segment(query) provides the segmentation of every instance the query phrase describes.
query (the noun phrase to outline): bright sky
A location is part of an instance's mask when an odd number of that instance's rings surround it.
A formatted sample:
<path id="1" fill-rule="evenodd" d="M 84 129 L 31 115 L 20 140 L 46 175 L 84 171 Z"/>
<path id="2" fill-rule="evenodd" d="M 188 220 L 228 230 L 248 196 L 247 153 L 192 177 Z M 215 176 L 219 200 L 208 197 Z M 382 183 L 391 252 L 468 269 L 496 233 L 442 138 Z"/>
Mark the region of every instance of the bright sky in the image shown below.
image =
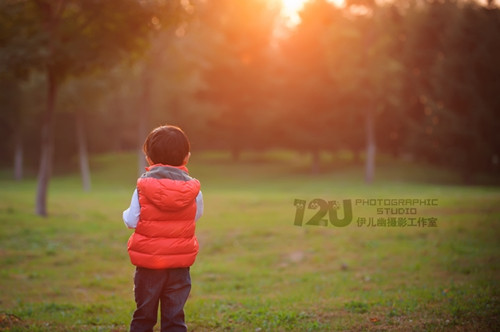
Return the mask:
<path id="1" fill-rule="evenodd" d="M 298 23 L 300 20 L 298 13 L 303 6 L 305 2 L 309 1 L 307 0 L 281 0 L 283 5 L 283 10 L 282 14 L 290 20 L 290 23 L 294 25 Z M 330 2 L 338 4 L 342 4 L 344 0 L 329 0 Z"/>

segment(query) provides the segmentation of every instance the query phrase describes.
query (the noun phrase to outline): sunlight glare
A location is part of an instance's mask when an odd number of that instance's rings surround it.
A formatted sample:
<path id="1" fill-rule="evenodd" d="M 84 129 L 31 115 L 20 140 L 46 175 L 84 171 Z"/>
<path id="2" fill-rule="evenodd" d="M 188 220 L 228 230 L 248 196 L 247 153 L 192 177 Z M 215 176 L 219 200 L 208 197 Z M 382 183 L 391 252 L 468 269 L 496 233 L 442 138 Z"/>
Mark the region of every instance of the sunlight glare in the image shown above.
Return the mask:
<path id="1" fill-rule="evenodd" d="M 298 13 L 302 8 L 307 0 L 281 0 L 282 2 L 283 9 L 282 10 L 282 15 L 288 19 L 292 25 L 298 24 L 300 22 L 300 18 Z"/>
<path id="2" fill-rule="evenodd" d="M 300 21 L 300 17 L 299 12 L 309 0 L 281 0 L 282 6 L 282 16 L 288 20 L 290 25 L 297 25 Z M 345 0 L 327 0 L 333 3 L 338 6 L 341 6 Z"/>

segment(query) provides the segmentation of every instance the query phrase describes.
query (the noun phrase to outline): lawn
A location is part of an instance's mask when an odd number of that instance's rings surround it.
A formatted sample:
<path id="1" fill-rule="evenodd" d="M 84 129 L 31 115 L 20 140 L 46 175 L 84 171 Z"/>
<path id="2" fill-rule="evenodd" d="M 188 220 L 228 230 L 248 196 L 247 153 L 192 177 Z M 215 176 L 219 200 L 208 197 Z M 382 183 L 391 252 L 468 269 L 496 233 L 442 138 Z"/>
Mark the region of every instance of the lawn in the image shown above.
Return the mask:
<path id="1" fill-rule="evenodd" d="M 196 227 L 201 249 L 192 271 L 193 288 L 185 310 L 190 331 L 499 331 L 500 322 L 500 186 L 462 186 L 455 174 L 426 166 L 384 158 L 379 162 L 376 181 L 371 186 L 362 182 L 362 167 L 340 157 L 323 156 L 322 172 L 310 175 L 307 158 L 291 152 L 247 153 L 236 163 L 224 153 L 206 152 L 192 155 L 190 173 L 201 181 L 206 211 Z M 126 331 L 134 308 L 132 285 L 134 268 L 129 261 L 125 246 L 130 233 L 121 220 L 121 212 L 128 206 L 136 178 L 134 154 L 95 156 L 92 161 L 93 187 L 91 192 L 83 193 L 77 174 L 56 175 L 51 182 L 49 197 L 49 218 L 34 216 L 35 179 L 14 182 L 5 170 L 0 176 L 0 331 Z M 336 220 L 348 215 L 348 204 L 352 206 L 351 221 L 341 228 Z"/>

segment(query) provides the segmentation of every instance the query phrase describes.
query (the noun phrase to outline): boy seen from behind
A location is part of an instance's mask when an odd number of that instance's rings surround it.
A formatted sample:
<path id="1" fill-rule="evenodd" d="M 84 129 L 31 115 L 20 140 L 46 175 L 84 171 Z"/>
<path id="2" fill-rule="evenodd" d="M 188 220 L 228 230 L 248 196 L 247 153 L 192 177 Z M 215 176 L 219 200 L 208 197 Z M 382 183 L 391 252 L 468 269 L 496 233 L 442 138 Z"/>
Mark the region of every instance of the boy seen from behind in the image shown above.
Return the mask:
<path id="1" fill-rule="evenodd" d="M 190 157 L 190 144 L 184 132 L 178 127 L 166 125 L 154 129 L 147 137 L 143 147 L 149 166 L 137 181 L 137 187 L 133 194 L 129 208 L 123 212 L 123 219 L 128 228 L 135 229 L 128 242 L 128 250 L 131 262 L 136 268 L 134 279 L 134 291 L 136 307 L 130 327 L 130 332 L 151 331 L 156 324 L 159 304 L 161 313 L 161 332 L 187 331 L 184 314 L 184 306 L 191 290 L 190 266 L 194 263 L 199 247 L 195 234 L 195 223 L 203 212 L 203 200 L 199 181 L 189 176 L 186 166 Z"/>

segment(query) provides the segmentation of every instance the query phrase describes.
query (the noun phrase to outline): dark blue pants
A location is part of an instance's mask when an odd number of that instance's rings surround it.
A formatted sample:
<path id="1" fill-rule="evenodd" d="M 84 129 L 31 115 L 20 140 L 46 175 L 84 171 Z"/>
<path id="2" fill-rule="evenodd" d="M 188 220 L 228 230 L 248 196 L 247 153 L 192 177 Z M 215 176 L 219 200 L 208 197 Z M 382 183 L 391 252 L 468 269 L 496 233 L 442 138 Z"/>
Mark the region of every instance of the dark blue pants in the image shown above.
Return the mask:
<path id="1" fill-rule="evenodd" d="M 137 307 L 134 313 L 130 328 L 130 332 L 152 332 L 157 320 L 159 303 L 161 311 L 161 332 L 187 331 L 187 327 L 184 319 L 184 306 L 190 292 L 191 286 L 191 282 L 189 268 L 183 268 L 155 270 L 137 267 L 134 278 L 134 286 L 135 300 Z"/>

